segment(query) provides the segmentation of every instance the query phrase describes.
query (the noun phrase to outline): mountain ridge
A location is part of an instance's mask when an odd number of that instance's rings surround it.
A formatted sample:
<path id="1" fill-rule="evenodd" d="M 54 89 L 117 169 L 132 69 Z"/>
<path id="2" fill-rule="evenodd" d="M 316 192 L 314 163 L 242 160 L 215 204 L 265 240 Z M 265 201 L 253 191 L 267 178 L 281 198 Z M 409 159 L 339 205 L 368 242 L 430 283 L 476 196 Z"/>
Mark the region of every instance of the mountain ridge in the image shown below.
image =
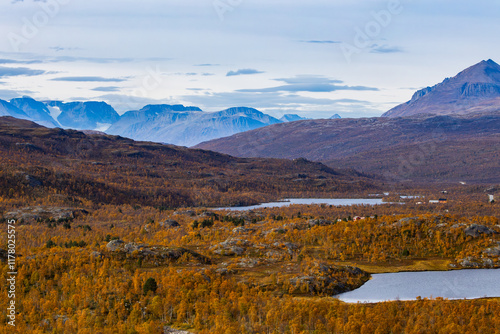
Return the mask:
<path id="1" fill-rule="evenodd" d="M 151 142 L 142 142 L 118 136 L 72 130 L 47 128 L 30 121 L 17 119 L 10 116 L 0 118 L 0 196 L 8 196 L 10 187 L 17 193 L 30 194 L 34 196 L 65 196 L 74 200 L 75 196 L 104 203 L 127 203 L 133 205 L 146 205 L 176 207 L 181 206 L 221 206 L 254 204 L 265 201 L 307 194 L 318 196 L 334 193 L 362 192 L 368 189 L 377 189 L 376 180 L 349 169 L 338 169 L 303 159 L 294 161 L 274 159 L 244 159 L 209 151 Z"/>
<path id="2" fill-rule="evenodd" d="M 242 157 L 256 157 L 293 159 L 302 157 L 309 160 L 322 162 L 330 166 L 340 166 L 344 168 L 353 168 L 364 173 L 384 175 L 388 179 L 421 182 L 456 182 L 460 180 L 475 182 L 500 182 L 500 156 L 497 151 L 500 146 L 500 112 L 472 115 L 419 115 L 410 117 L 313 120 L 278 124 L 199 144 L 194 147 Z"/>

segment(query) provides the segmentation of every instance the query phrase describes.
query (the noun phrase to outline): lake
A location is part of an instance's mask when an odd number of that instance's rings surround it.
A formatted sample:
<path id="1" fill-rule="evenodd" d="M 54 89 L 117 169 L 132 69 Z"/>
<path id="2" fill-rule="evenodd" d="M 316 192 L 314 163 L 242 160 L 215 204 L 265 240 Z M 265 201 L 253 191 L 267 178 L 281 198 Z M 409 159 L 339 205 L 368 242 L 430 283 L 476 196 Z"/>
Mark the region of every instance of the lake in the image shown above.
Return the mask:
<path id="1" fill-rule="evenodd" d="M 383 202 L 381 198 L 361 199 L 329 199 L 307 198 L 299 198 L 297 199 L 285 199 L 282 201 L 265 203 L 251 206 L 233 207 L 218 208 L 214 210 L 218 210 L 245 211 L 256 209 L 267 208 L 280 207 L 292 205 L 303 205 L 322 204 L 338 206 L 363 205 L 373 205 L 390 204 L 386 202 Z"/>
<path id="2" fill-rule="evenodd" d="M 449 299 L 471 299 L 487 297 L 500 297 L 500 269 L 471 269 L 469 270 L 437 271 L 427 272 L 409 272 L 378 274 L 373 274 L 371 279 L 358 289 L 335 296 L 337 298 L 345 302 L 351 303 L 362 302 L 376 302 L 400 300 L 414 300 L 419 296 L 423 298 L 437 297 L 441 297 Z"/>

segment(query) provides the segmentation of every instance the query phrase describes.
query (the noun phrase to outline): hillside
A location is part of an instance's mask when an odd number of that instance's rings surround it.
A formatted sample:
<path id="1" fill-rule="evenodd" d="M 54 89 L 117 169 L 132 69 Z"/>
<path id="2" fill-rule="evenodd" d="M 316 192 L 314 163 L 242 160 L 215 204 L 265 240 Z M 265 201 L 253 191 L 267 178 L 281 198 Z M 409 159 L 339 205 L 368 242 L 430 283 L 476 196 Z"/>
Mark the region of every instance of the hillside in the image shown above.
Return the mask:
<path id="1" fill-rule="evenodd" d="M 380 118 L 317 120 L 309 120 L 275 125 L 200 144 L 195 147 L 215 151 L 241 157 L 269 157 L 293 159 L 300 157 L 315 161 L 320 161 L 329 165 L 356 169 L 365 173 L 374 173 L 383 175 L 390 179 L 426 182 L 456 182 L 460 181 L 481 182 L 500 182 L 500 112 L 473 116 L 443 116 L 403 118 Z"/>
<path id="2" fill-rule="evenodd" d="M 293 161 L 272 159 L 242 159 L 212 152 L 146 142 L 138 142 L 125 138 L 100 134 L 87 134 L 73 130 L 51 129 L 39 126 L 34 123 L 9 117 L 0 117 L 0 197 L 29 196 L 41 199 L 57 196 L 70 201 L 90 201 L 95 203 L 132 204 L 168 207 L 191 206 L 221 206 L 254 203 L 294 195 L 323 195 L 335 193 L 354 193 L 376 188 L 371 180 L 351 170 L 332 169 L 321 164 L 302 160 Z"/>
<path id="3" fill-rule="evenodd" d="M 411 100 L 392 109 L 381 116 L 385 117 L 396 117 L 411 116 L 421 114 L 434 114 L 438 115 L 453 114 L 466 114 L 496 111 L 500 110 L 500 66 L 491 59 L 479 63 L 466 69 L 454 77 L 445 79 L 443 82 L 432 87 L 427 87 L 416 92 L 413 96 Z"/>

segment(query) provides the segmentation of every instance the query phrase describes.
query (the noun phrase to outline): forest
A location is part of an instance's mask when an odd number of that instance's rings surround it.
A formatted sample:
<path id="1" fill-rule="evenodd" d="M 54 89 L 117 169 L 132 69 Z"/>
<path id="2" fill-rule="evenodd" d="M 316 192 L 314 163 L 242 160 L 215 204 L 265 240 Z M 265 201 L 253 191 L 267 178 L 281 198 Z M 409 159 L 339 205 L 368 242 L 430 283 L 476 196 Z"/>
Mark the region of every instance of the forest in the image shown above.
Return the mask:
<path id="1" fill-rule="evenodd" d="M 334 295 L 360 287 L 375 273 L 430 270 L 451 270 L 500 267 L 500 211 L 498 203 L 489 203 L 487 194 L 498 192 L 498 186 L 445 184 L 402 186 L 351 170 L 335 169 L 305 160 L 241 159 L 210 152 L 149 143 L 140 143 L 121 138 L 64 130 L 50 130 L 23 122 L 0 126 L 0 263 L 3 277 L 11 276 L 10 230 L 15 231 L 15 298 L 8 298 L 10 284 L 0 284 L 0 308 L 7 310 L 11 300 L 15 300 L 15 327 L 10 326 L 6 312 L 0 333 L 167 333 L 172 329 L 200 333 L 500 333 L 500 299 L 449 300 L 425 298 L 369 304 L 351 304 L 340 301 Z M 374 206 L 297 205 L 242 211 L 218 210 L 217 206 L 250 204 L 289 197 L 361 197 L 384 193 L 385 204 Z M 433 204 L 428 201 L 441 198 L 447 200 Z"/>

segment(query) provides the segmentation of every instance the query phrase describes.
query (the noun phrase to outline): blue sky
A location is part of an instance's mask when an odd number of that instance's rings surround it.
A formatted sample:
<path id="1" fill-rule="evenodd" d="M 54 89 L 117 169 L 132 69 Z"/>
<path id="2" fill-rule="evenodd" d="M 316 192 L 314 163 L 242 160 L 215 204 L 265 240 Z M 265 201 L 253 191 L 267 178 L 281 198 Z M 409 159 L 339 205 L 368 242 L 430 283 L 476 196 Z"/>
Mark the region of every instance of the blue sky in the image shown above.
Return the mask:
<path id="1" fill-rule="evenodd" d="M 489 0 L 470 1 L 456 0 L 360 0 L 356 1 L 316 0 L 305 1 L 223 0 L 45 0 L 4 0 L 0 5 L 0 99 L 10 99 L 24 94 L 39 99 L 84 100 L 104 100 L 121 112 L 139 108 L 148 103 L 179 103 L 198 106 L 207 112 L 235 106 L 253 107 L 278 117 L 288 112 L 314 118 L 328 117 L 336 113 L 346 117 L 378 116 L 392 107 L 408 100 L 416 89 L 435 84 L 484 59 L 500 60 L 500 46 L 498 34 L 500 30 L 500 3 Z"/>

